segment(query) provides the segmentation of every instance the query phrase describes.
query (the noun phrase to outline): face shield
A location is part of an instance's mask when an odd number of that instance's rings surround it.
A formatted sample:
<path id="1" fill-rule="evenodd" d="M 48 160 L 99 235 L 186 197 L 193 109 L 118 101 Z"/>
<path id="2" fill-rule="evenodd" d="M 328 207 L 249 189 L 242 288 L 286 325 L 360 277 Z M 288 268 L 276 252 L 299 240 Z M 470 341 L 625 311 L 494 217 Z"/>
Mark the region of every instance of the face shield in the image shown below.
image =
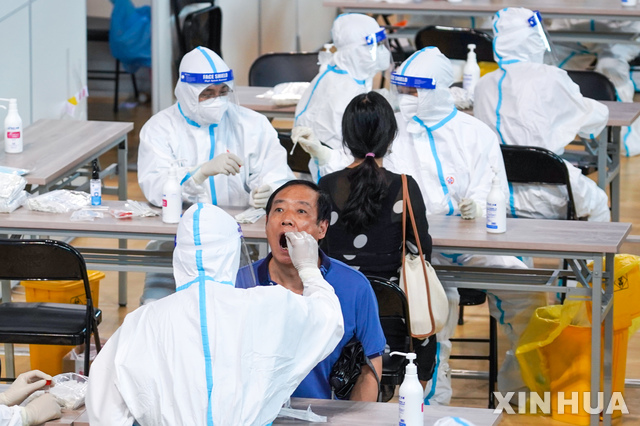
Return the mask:
<path id="1" fill-rule="evenodd" d="M 333 58 L 338 67 L 348 72 L 350 76 L 357 80 L 362 80 L 370 84 L 371 81 L 378 72 L 389 70 L 392 63 L 391 55 L 384 28 L 378 27 L 378 30 L 365 36 L 364 39 L 359 38 L 360 41 L 340 47 L 334 55 Z"/>
<path id="2" fill-rule="evenodd" d="M 538 36 L 538 40 L 535 42 L 541 44 L 541 50 L 543 53 L 542 63 L 553 66 L 557 66 L 558 62 L 555 52 L 548 33 L 544 27 L 539 11 L 533 11 L 533 15 L 528 20 L 529 26 L 534 29 Z"/>
<path id="3" fill-rule="evenodd" d="M 375 63 L 376 71 L 385 71 L 389 69 L 392 63 L 392 58 L 388 41 L 385 30 L 384 28 L 380 28 L 377 32 L 368 35 L 365 39 L 367 48 L 372 61 Z"/>
<path id="4" fill-rule="evenodd" d="M 391 74 L 391 90 L 392 96 L 402 115 L 406 122 L 410 122 L 414 116 L 418 115 L 419 105 L 418 89 L 432 90 L 436 90 L 436 79 L 406 76 L 395 72 Z"/>
<path id="5" fill-rule="evenodd" d="M 233 89 L 233 73 L 231 69 L 227 71 L 214 73 L 198 73 L 180 72 L 180 84 L 183 84 L 190 93 L 190 96 L 198 101 L 195 107 L 195 121 L 202 125 L 219 124 L 227 110 L 231 107 L 237 107 L 238 102 Z"/>

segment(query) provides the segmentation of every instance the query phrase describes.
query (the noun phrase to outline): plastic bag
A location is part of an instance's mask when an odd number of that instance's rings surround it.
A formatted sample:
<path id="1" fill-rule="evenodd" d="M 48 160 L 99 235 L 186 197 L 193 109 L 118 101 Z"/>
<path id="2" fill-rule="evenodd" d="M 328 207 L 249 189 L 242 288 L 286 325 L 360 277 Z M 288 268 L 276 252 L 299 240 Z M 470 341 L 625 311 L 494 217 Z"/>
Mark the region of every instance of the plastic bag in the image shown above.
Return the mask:
<path id="1" fill-rule="evenodd" d="M 104 218 L 103 212 L 90 209 L 82 209 L 76 211 L 71 215 L 70 220 L 73 221 L 92 221 L 96 218 Z"/>
<path id="2" fill-rule="evenodd" d="M 266 215 L 266 211 L 262 208 L 250 208 L 234 216 L 235 220 L 239 223 L 254 223 L 258 221 L 262 217 Z"/>
<path id="3" fill-rule="evenodd" d="M 287 82 L 276 85 L 273 89 L 266 92 L 258 97 L 270 99 L 272 103 L 278 106 L 295 106 L 301 98 L 302 95 L 306 90 L 310 83 L 308 82 Z"/>
<path id="4" fill-rule="evenodd" d="M 10 199 L 0 198 L 0 213 L 10 213 L 12 212 L 25 203 L 28 197 L 28 193 L 25 191 L 21 191 L 17 197 Z"/>
<path id="5" fill-rule="evenodd" d="M 55 213 L 64 213 L 77 210 L 89 205 L 91 197 L 88 193 L 68 190 L 57 190 L 31 197 L 27 199 L 26 206 L 31 210 Z"/>
<path id="6" fill-rule="evenodd" d="M 310 404 L 306 410 L 296 409 L 291 408 L 290 398 L 283 405 L 277 417 L 284 417 L 293 418 L 306 421 L 312 422 L 323 423 L 327 422 L 327 417 L 318 415 L 312 412 Z"/>
<path id="7" fill-rule="evenodd" d="M 49 392 L 57 401 L 62 407 L 71 410 L 75 410 L 84 405 L 86 391 L 88 384 L 88 377 L 74 373 L 63 373 L 52 377 L 52 383 L 53 385 Z"/>
<path id="8" fill-rule="evenodd" d="M 157 216 L 158 212 L 154 210 L 150 207 L 147 204 L 131 200 L 127 200 L 127 202 L 121 207 L 111 207 L 108 212 L 114 217 L 118 219 L 124 219 L 136 217 L 142 217 Z"/>
<path id="9" fill-rule="evenodd" d="M 151 67 L 151 11 L 150 6 L 135 7 L 130 0 L 111 0 L 114 5 L 110 21 L 109 42 L 112 55 L 121 62 L 125 70 L 130 73 L 134 73 L 141 67 Z"/>
<path id="10" fill-rule="evenodd" d="M 20 192 L 24 190 L 26 186 L 26 179 L 21 176 L 17 174 L 0 173 L 0 198 L 8 199 L 12 199 L 18 196 Z"/>

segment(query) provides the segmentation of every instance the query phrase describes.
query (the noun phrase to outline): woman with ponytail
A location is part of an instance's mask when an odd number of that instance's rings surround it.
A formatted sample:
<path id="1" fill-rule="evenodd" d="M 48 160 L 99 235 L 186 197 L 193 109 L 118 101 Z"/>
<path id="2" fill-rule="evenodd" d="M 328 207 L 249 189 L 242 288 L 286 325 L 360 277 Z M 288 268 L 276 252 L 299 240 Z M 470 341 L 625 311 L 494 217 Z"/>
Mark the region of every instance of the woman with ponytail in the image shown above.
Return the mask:
<path id="1" fill-rule="evenodd" d="M 392 107 L 383 96 L 375 92 L 369 92 L 355 97 L 347 106 L 342 119 L 343 143 L 351 152 L 355 160 L 346 169 L 326 175 L 319 182 L 320 188 L 330 195 L 332 207 L 330 224 L 325 237 L 322 241 L 322 247 L 326 254 L 351 266 L 368 276 L 382 277 L 397 283 L 402 262 L 402 222 L 403 192 L 401 175 L 390 172 L 382 167 L 382 161 L 397 133 L 397 125 Z M 417 183 L 411 176 L 407 176 L 408 189 L 422 249 L 429 261 L 433 244 L 429 235 L 424 201 Z M 425 340 L 413 339 L 413 346 L 417 356 L 418 376 L 424 388 L 434 372 L 436 349 L 436 335 Z M 407 248 L 417 254 L 416 238 L 407 214 Z M 397 334 L 390 330 L 384 330 L 387 340 Z M 393 389 L 383 389 L 383 400 L 387 400 L 384 395 L 393 393 Z M 405 330 L 398 332 L 404 335 Z"/>
<path id="2" fill-rule="evenodd" d="M 356 268 L 366 275 L 378 276 L 394 281 L 398 279 L 402 258 L 402 186 L 401 175 L 393 173 L 381 167 L 383 159 L 397 133 L 397 125 L 392 108 L 384 97 L 372 91 L 355 97 L 346 108 L 342 122 L 343 143 L 352 153 L 354 160 L 346 169 L 327 175 L 320 180 L 319 186 L 331 196 L 332 210 L 330 225 L 322 246 L 328 255 Z M 416 182 L 411 176 L 407 176 L 408 187 L 423 253 L 430 261 L 431 243 L 423 198 Z M 407 214 L 407 230 L 408 248 L 415 249 L 415 237 Z"/>

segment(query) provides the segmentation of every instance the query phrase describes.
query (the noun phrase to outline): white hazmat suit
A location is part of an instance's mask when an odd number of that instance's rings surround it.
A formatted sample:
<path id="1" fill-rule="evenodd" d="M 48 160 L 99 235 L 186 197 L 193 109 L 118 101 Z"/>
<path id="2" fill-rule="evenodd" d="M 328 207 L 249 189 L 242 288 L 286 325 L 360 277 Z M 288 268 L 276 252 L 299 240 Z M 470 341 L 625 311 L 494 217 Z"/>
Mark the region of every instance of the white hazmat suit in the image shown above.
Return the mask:
<path id="1" fill-rule="evenodd" d="M 507 185 L 502 156 L 497 138 L 490 128 L 475 118 L 456 110 L 453 99 L 448 89 L 454 78 L 450 61 L 435 47 L 427 47 L 415 53 L 398 68 L 390 81 L 399 88 L 417 87 L 417 97 L 410 94 L 399 94 L 400 113 L 396 114 L 399 130 L 390 152 L 384 159 L 383 166 L 392 172 L 410 174 L 419 184 L 428 214 L 459 215 L 469 219 L 482 220 L 486 210 L 486 201 L 496 169 L 506 195 Z M 514 352 L 519 338 L 535 309 L 546 304 L 545 295 L 507 291 L 489 291 L 488 296 L 491 313 L 501 325 L 512 344 L 498 375 L 498 389 L 502 392 L 522 390 L 524 386 Z M 450 339 L 453 335 L 457 324 L 459 297 L 457 289 L 449 287 L 446 291 L 449 301 L 449 318 L 443 330 L 437 334 L 437 365 L 433 378 L 425 389 L 425 404 L 448 404 L 452 394 L 448 362 L 451 349 Z M 431 258 L 434 264 L 516 268 L 527 268 L 517 257 L 434 253 Z"/>
<path id="2" fill-rule="evenodd" d="M 326 174 L 343 169 L 353 161 L 351 154 L 343 145 L 342 136 L 342 116 L 347 105 L 357 95 L 371 91 L 373 79 L 377 72 L 387 70 L 390 65 L 390 52 L 383 42 L 386 37 L 384 30 L 374 19 L 368 16 L 356 13 L 339 15 L 336 19 L 331 30 L 334 45 L 337 50 L 327 65 L 312 81 L 296 106 L 294 126 L 308 128 L 312 130 L 312 138 L 315 142 L 324 144 L 322 152 L 312 146 L 310 150 L 304 138 L 299 138 L 295 128 L 292 133 L 292 140 L 299 143 L 312 157 L 309 164 L 311 174 L 315 181 Z"/>
<path id="3" fill-rule="evenodd" d="M 269 186 L 269 193 L 285 182 L 295 178 L 287 164 L 286 151 L 280 144 L 275 130 L 264 116 L 232 102 L 232 94 L 203 102 L 199 102 L 199 94 L 212 83 L 223 82 L 233 89 L 232 72 L 219 56 L 207 48 L 199 47 L 184 55 L 180 65 L 180 77 L 174 92 L 178 102 L 154 115 L 143 127 L 140 133 L 140 142 L 138 158 L 138 181 L 145 196 L 153 205 L 162 206 L 162 190 L 171 164 L 179 164 L 178 175 L 182 185 L 183 200 L 192 203 L 199 201 L 220 205 L 245 206 L 253 201 L 254 194 L 259 188 Z M 229 153 L 237 155 L 242 161 L 239 173 L 231 175 L 221 173 L 207 177 L 201 184 L 197 184 L 192 177 L 197 168 L 219 156 Z M 186 77 L 195 77 L 193 83 L 186 82 Z"/>
<path id="4" fill-rule="evenodd" d="M 240 236 L 238 226 L 233 218 L 214 205 L 198 203 L 186 211 L 179 225 L 173 263 L 176 281 L 181 285 L 176 293 L 131 312 L 97 357 L 91 369 L 86 405 L 92 425 L 129 426 L 135 421 L 140 425 L 248 425 L 265 426 L 276 417 L 282 405 L 316 364 L 330 354 L 343 335 L 343 321 L 339 302 L 332 288 L 323 278 L 317 266 L 299 270 L 304 287 L 304 295 L 297 295 L 281 286 L 238 289 L 234 287 L 240 255 Z"/>
<path id="5" fill-rule="evenodd" d="M 496 13 L 493 23 L 494 33 L 494 57 L 501 68 L 482 77 L 475 88 L 474 115 L 494 130 L 503 144 L 540 147 L 548 149 L 559 155 L 563 153 L 565 147 L 578 135 L 587 138 L 595 138 L 604 128 L 608 120 L 608 108 L 596 101 L 582 96 L 577 86 L 563 69 L 541 63 L 546 49 L 539 30 L 529 22 L 535 12 L 522 8 L 507 8 Z M 509 199 L 508 212 L 515 217 L 561 219 L 566 217 L 566 188 L 553 185 L 514 185 Z M 607 194 L 590 179 L 582 174 L 579 169 L 565 161 L 569 174 L 577 215 L 596 221 L 610 221 Z"/>

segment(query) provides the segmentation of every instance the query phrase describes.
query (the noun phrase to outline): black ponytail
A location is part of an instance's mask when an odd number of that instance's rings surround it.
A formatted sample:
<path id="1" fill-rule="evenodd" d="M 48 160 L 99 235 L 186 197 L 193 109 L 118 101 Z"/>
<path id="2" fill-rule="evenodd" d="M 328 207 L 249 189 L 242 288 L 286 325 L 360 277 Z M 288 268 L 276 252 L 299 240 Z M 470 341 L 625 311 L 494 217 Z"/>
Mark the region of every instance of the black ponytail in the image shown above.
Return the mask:
<path id="1" fill-rule="evenodd" d="M 378 220 L 378 215 L 382 206 L 382 201 L 387 194 L 388 184 L 386 180 L 384 171 L 377 165 L 375 159 L 384 157 L 397 133 L 397 126 L 393 110 L 384 97 L 374 91 L 354 97 L 346 108 L 342 122 L 343 143 L 351 152 L 355 159 L 363 159 L 362 163 L 353 169 L 348 175 L 350 186 L 350 192 L 339 219 L 344 223 L 346 227 L 356 233 L 366 230 Z"/>

